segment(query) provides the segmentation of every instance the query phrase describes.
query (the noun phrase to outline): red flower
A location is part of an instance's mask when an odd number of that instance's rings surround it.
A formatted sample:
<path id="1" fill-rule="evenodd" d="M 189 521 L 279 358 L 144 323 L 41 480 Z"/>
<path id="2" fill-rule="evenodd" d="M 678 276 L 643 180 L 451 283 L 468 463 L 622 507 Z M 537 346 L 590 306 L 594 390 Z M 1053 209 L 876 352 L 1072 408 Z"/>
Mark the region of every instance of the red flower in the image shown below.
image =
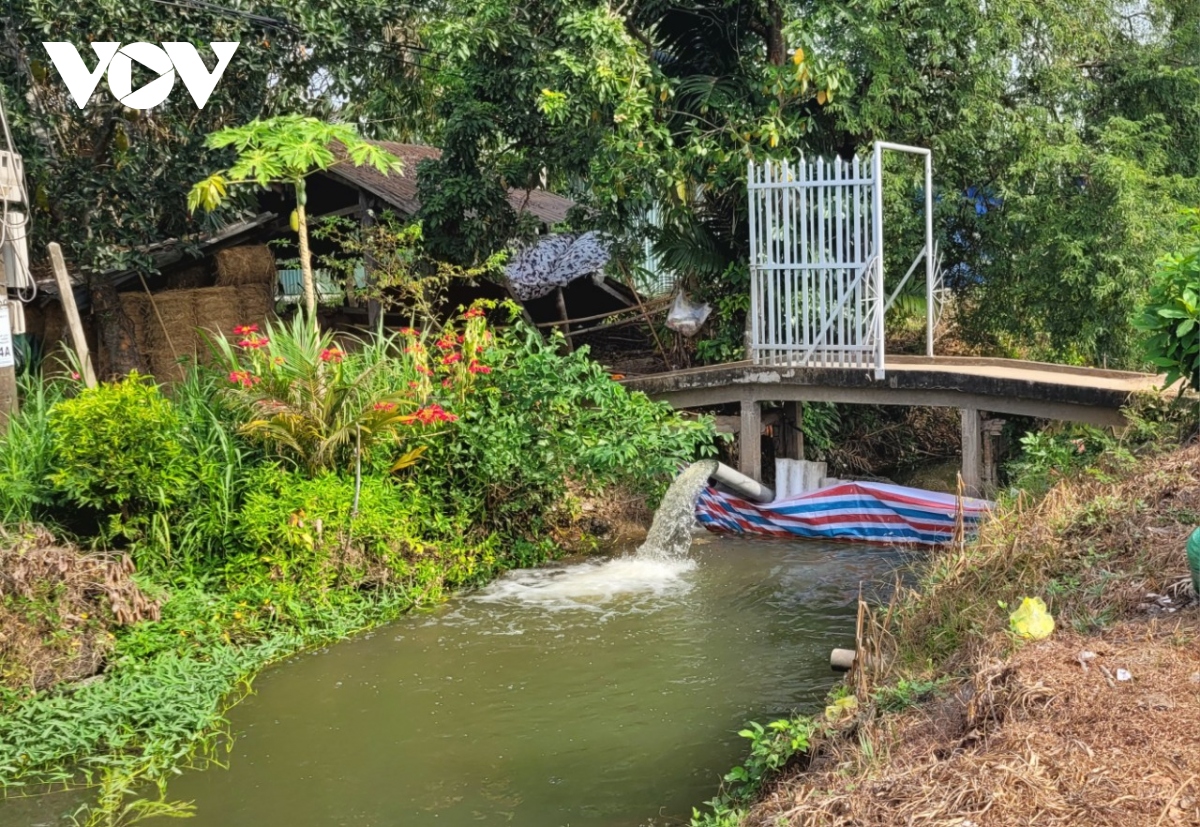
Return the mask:
<path id="1" fill-rule="evenodd" d="M 414 354 L 420 354 L 425 352 L 424 346 L 419 343 L 415 343 L 410 345 L 405 348 L 405 353 Z"/>
<path id="2" fill-rule="evenodd" d="M 469 371 L 474 374 L 487 374 L 491 373 L 491 368 L 481 364 L 477 361 L 473 360 L 468 367 Z"/>
<path id="3" fill-rule="evenodd" d="M 390 412 L 395 410 L 397 406 L 396 403 L 385 401 L 374 403 L 373 409 L 377 411 L 383 411 Z"/>
<path id="4" fill-rule="evenodd" d="M 459 353 L 455 352 L 450 354 L 443 358 L 441 363 L 444 365 L 451 365 L 461 361 L 463 356 Z"/>
<path id="5" fill-rule="evenodd" d="M 454 381 L 452 377 L 446 377 L 442 382 L 442 386 L 445 388 L 449 388 L 453 386 Z"/>
<path id="6" fill-rule="evenodd" d="M 414 368 L 418 373 L 424 375 L 429 376 L 433 376 L 433 371 L 426 366 L 422 365 L 418 365 Z"/>
<path id="7" fill-rule="evenodd" d="M 248 370 L 232 371 L 228 376 L 229 381 L 234 384 L 240 384 L 244 387 L 249 388 L 261 381 L 261 377 L 250 374 Z"/>
<path id="8" fill-rule="evenodd" d="M 342 361 L 345 353 L 335 346 L 322 350 L 319 358 L 324 362 L 331 362 L 338 363 Z"/>
<path id="9" fill-rule="evenodd" d="M 259 332 L 259 326 L 252 324 L 250 325 L 238 325 L 233 328 L 233 333 L 236 335 L 246 335 Z"/>
<path id="10" fill-rule="evenodd" d="M 455 348 L 456 343 L 452 338 L 444 337 L 435 342 L 437 347 L 444 350 L 451 350 Z"/>
<path id="11" fill-rule="evenodd" d="M 465 338 L 464 334 L 459 334 L 457 337 L 457 342 L 460 344 L 464 342 Z"/>
<path id="12" fill-rule="evenodd" d="M 420 331 L 411 327 L 404 327 L 399 330 L 399 333 L 406 336 L 410 336 L 415 337 L 420 336 Z"/>
<path id="13" fill-rule="evenodd" d="M 458 420 L 457 416 L 446 411 L 439 405 L 435 403 L 421 408 L 414 415 L 416 420 L 423 424 L 432 424 L 436 422 L 452 422 Z"/>
<path id="14" fill-rule="evenodd" d="M 80 379 L 81 377 L 80 373 L 73 371 L 71 373 L 71 378 L 76 381 Z"/>
<path id="15" fill-rule="evenodd" d="M 238 346 L 244 349 L 257 349 L 269 344 L 269 339 L 265 337 L 261 337 L 252 334 L 249 337 L 238 342 Z"/>
<path id="16" fill-rule="evenodd" d="M 409 381 L 408 386 L 413 389 L 416 389 L 420 387 L 420 384 L 416 381 Z"/>
<path id="17" fill-rule="evenodd" d="M 463 314 L 463 319 L 469 319 L 482 317 L 485 315 L 483 309 L 476 307 L 472 307 Z"/>

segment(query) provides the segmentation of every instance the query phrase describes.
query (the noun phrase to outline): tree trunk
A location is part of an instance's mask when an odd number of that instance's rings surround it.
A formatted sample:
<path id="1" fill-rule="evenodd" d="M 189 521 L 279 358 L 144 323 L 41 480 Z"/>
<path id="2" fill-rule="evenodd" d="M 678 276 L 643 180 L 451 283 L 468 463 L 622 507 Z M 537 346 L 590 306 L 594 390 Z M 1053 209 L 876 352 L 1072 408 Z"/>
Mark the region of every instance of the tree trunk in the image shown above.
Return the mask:
<path id="1" fill-rule="evenodd" d="M 306 312 L 314 327 L 318 327 L 317 314 L 317 298 L 308 239 L 306 209 L 303 203 L 298 199 L 297 207 L 299 246 L 300 259 Z"/>
<path id="2" fill-rule="evenodd" d="M 137 345 L 134 324 L 124 311 L 115 287 L 109 279 L 98 277 L 92 279 L 89 284 L 92 306 L 92 315 L 96 322 L 101 354 L 104 358 L 99 366 L 100 378 L 122 377 L 135 370 L 148 374 L 147 364 Z"/>
<path id="3" fill-rule="evenodd" d="M 774 66 L 783 66 L 787 61 L 787 55 L 783 39 L 784 23 L 783 6 L 776 0 L 772 0 L 767 4 L 766 39 L 769 63 Z"/>

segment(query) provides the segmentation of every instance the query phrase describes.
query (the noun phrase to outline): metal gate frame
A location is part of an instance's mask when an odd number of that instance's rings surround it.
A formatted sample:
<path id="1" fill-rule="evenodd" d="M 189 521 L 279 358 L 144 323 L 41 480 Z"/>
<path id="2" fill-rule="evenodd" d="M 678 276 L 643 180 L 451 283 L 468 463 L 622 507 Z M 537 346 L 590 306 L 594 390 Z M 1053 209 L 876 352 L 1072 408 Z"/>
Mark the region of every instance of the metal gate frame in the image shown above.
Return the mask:
<path id="1" fill-rule="evenodd" d="M 929 149 L 876 141 L 871 158 L 869 176 L 861 159 L 807 162 L 803 157 L 795 168 L 787 161 L 748 164 L 748 192 L 750 204 L 751 280 L 750 349 L 754 363 L 787 366 L 873 369 L 876 380 L 885 378 L 884 316 L 924 257 L 926 282 L 926 352 L 932 357 L 937 303 L 941 296 L 933 235 L 932 153 Z M 884 150 L 923 155 L 925 171 L 925 243 L 890 298 L 884 294 L 882 160 Z"/>

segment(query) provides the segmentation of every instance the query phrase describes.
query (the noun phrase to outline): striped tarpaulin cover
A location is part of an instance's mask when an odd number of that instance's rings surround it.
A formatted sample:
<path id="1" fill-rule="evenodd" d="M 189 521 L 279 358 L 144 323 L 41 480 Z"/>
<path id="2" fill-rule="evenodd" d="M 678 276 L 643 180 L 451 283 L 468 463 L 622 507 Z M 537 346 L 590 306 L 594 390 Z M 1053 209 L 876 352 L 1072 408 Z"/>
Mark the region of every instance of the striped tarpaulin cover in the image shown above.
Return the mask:
<path id="1" fill-rule="evenodd" d="M 954 495 L 888 484 L 865 482 L 844 482 L 836 485 L 768 504 L 753 503 L 708 485 L 697 500 L 696 517 L 700 523 L 712 532 L 897 544 L 937 545 L 953 540 L 958 502 Z M 970 498 L 962 498 L 964 525 L 969 529 L 975 526 L 992 506 L 988 501 Z"/>

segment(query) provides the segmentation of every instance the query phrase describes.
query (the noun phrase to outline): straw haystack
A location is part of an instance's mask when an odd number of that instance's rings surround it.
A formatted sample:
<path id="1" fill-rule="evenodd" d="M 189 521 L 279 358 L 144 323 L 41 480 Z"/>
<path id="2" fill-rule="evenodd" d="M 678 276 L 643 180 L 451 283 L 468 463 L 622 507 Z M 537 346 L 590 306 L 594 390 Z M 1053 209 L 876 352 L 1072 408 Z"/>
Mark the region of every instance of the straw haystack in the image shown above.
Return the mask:
<path id="1" fill-rule="evenodd" d="M 184 377 L 182 362 L 209 362 L 211 355 L 206 336 L 210 338 L 221 334 L 230 335 L 234 327 L 241 324 L 262 324 L 271 316 L 273 296 L 268 285 L 248 284 L 236 286 L 164 291 L 154 294 L 152 299 L 143 293 L 133 292 L 121 294 L 123 308 L 133 324 L 137 345 L 147 362 L 151 373 L 161 382 L 177 382 Z"/>
<path id="2" fill-rule="evenodd" d="M 207 262 L 199 261 L 188 266 L 174 271 L 166 275 L 166 290 L 194 289 L 213 286 L 214 278 Z"/>
<path id="3" fill-rule="evenodd" d="M 220 250 L 215 255 L 216 269 L 217 273 L 216 286 L 221 287 L 248 285 L 271 285 L 277 278 L 276 264 L 270 249 L 265 245 L 246 245 Z"/>

